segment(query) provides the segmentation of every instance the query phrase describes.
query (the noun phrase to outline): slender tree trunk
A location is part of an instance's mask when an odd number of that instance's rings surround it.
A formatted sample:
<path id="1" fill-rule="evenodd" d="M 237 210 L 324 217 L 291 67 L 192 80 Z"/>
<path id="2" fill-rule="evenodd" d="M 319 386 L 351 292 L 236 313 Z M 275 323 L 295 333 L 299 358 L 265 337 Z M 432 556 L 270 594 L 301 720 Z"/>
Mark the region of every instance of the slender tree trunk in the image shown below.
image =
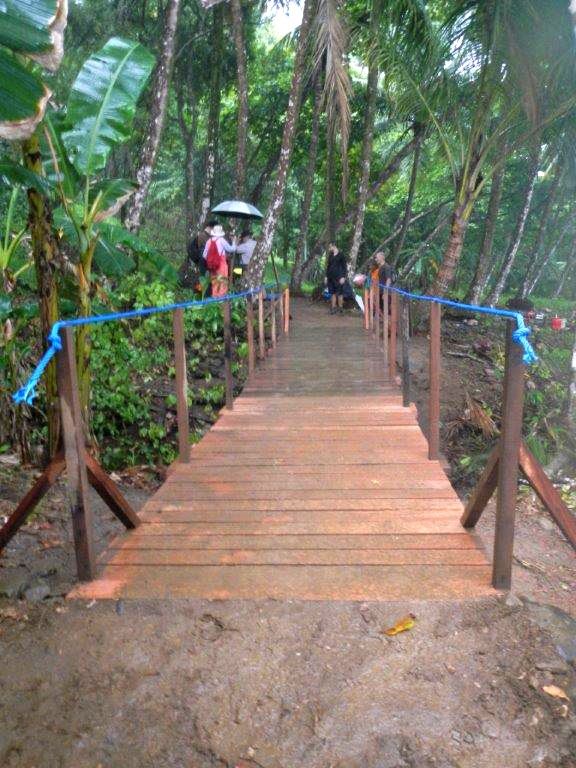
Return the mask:
<path id="1" fill-rule="evenodd" d="M 247 61 L 241 0 L 230 0 L 230 4 L 232 23 L 232 29 L 236 54 L 238 102 L 237 147 L 235 186 L 237 198 L 244 199 L 246 182 L 246 173 L 247 143 L 249 112 L 248 91 Z"/>
<path id="2" fill-rule="evenodd" d="M 485 222 L 482 244 L 478 259 L 474 276 L 466 298 L 469 303 L 478 304 L 486 288 L 490 270 L 494 240 L 500 207 L 505 171 L 505 164 L 502 164 L 493 176 L 491 186 L 490 197 Z M 508 153 L 505 148 L 504 154 Z"/>
<path id="3" fill-rule="evenodd" d="M 290 92 L 285 120 L 279 165 L 270 203 L 263 221 L 261 235 L 250 263 L 248 278 L 249 283 L 253 286 L 260 285 L 267 261 L 271 251 L 278 220 L 281 214 L 284 202 L 287 177 L 290 165 L 300 106 L 307 48 L 310 28 L 314 5 L 314 0 L 305 0 L 300 28 Z"/>
<path id="4" fill-rule="evenodd" d="M 327 243 L 333 242 L 336 238 L 336 193 L 335 189 L 336 185 L 336 138 L 335 131 L 333 126 L 327 125 L 326 134 L 326 161 L 325 184 L 325 227 L 327 234 Z"/>
<path id="5" fill-rule="evenodd" d="M 441 216 L 438 222 L 435 226 L 424 238 L 405 263 L 398 271 L 398 275 L 401 280 L 408 276 L 430 243 L 437 237 L 439 233 L 443 231 L 449 221 L 450 215 L 449 213 Z"/>
<path id="6" fill-rule="evenodd" d="M 249 200 L 253 205 L 258 206 L 259 203 L 265 188 L 271 176 L 278 164 L 281 153 L 281 146 L 279 146 L 277 150 L 270 155 L 269 155 L 265 165 L 261 172 L 259 177 L 251 192 L 249 194 Z"/>
<path id="7" fill-rule="evenodd" d="M 357 196 L 357 205 L 352 239 L 348 261 L 348 267 L 351 275 L 355 272 L 363 234 L 365 215 L 368 197 L 373 147 L 374 128 L 378 87 L 379 70 L 377 56 L 371 56 L 368 72 L 364 117 L 363 137 L 360 164 L 360 178 Z M 378 15 L 375 3 L 371 16 L 371 40 L 375 34 L 375 27 Z"/>
<path id="8" fill-rule="evenodd" d="M 401 147 L 390 159 L 380 173 L 378 177 L 369 187 L 367 198 L 367 202 L 372 199 L 399 169 L 403 160 L 408 156 L 414 147 L 414 138 Z M 324 229 L 311 250 L 306 263 L 311 264 L 319 255 L 328 241 L 327 231 Z M 335 228 L 335 235 L 336 237 L 342 229 L 353 221 L 357 210 L 356 206 L 352 206 L 346 212 L 336 223 Z M 303 273 L 305 275 L 308 267 L 306 267 Z"/>
<path id="9" fill-rule="evenodd" d="M 554 298 L 559 298 L 562 294 L 566 284 L 568 277 L 572 275 L 576 266 L 576 239 L 572 242 L 568 255 L 567 253 L 566 263 L 555 291 L 554 294 Z"/>
<path id="10" fill-rule="evenodd" d="M 212 200 L 219 136 L 221 101 L 221 74 L 223 49 L 222 6 L 216 6 L 213 11 L 213 20 L 211 37 L 212 43 L 210 62 L 210 82 L 209 105 L 207 132 L 207 141 L 203 181 L 200 206 L 199 228 L 203 227 L 212 206 Z"/>
<path id="11" fill-rule="evenodd" d="M 191 106 L 191 123 L 189 128 L 185 118 L 184 89 L 179 86 L 177 93 L 178 120 L 185 151 L 185 165 L 184 169 L 185 189 L 185 213 L 187 233 L 189 238 L 193 235 L 195 228 L 195 212 L 196 208 L 195 187 L 194 153 L 196 141 L 198 117 L 198 111 L 196 101 Z"/>
<path id="12" fill-rule="evenodd" d="M 495 284 L 487 299 L 489 305 L 497 304 L 504 290 L 508 277 L 516 259 L 523 236 L 530 211 L 537 178 L 540 159 L 540 144 L 532 152 L 525 186 L 522 198 L 523 202 L 516 224 L 512 239 L 506 254 Z"/>
<path id="13" fill-rule="evenodd" d="M 521 295 L 523 299 L 528 295 L 529 287 L 541 261 L 541 254 L 544 243 L 545 234 L 548 228 L 550 212 L 556 199 L 562 175 L 560 164 L 559 164 L 542 212 L 539 223 L 537 236 L 533 247 L 527 259 L 527 267 L 521 289 Z M 553 218 L 557 219 L 557 216 Z"/>
<path id="14" fill-rule="evenodd" d="M 136 175 L 138 188 L 132 198 L 125 222 L 126 226 L 130 231 L 137 232 L 140 227 L 144 205 L 149 189 L 159 148 L 164 125 L 173 63 L 175 38 L 180 10 L 180 0 L 169 0 L 159 61 L 155 72 L 152 91 L 154 95 L 146 138 L 140 156 L 141 160 Z"/>
<path id="15" fill-rule="evenodd" d="M 573 228 L 574 223 L 571 217 L 569 217 L 555 243 L 548 250 L 545 256 L 541 261 L 533 277 L 526 294 L 527 296 L 534 292 L 543 275 L 546 268 L 554 257 L 568 232 Z"/>
<path id="16" fill-rule="evenodd" d="M 314 181 L 318 151 L 320 131 L 320 120 L 322 111 L 323 89 L 321 73 L 316 73 L 314 84 L 313 101 L 313 112 L 310 143 L 308 151 L 308 157 L 304 190 L 304 194 L 302 202 L 299 233 L 295 253 L 291 279 L 291 288 L 298 291 L 301 287 L 302 279 L 301 269 L 307 241 L 314 187 Z"/>
<path id="17" fill-rule="evenodd" d="M 47 337 L 54 323 L 59 319 L 57 276 L 58 267 L 61 262 L 59 246 L 52 228 L 52 212 L 49 201 L 37 191 L 30 188 L 27 193 L 29 210 L 28 219 L 35 270 L 40 311 L 40 320 L 43 350 L 47 349 Z M 47 458 L 52 458 L 58 449 L 60 440 L 60 416 L 57 395 L 56 370 L 54 362 L 51 362 L 46 371 L 44 382 L 46 390 L 46 412 L 48 431 Z M 40 176 L 44 175 L 40 145 L 38 135 L 34 134 L 31 138 L 24 141 L 22 146 L 24 166 Z"/>
<path id="18" fill-rule="evenodd" d="M 403 247 L 410 222 L 414 197 L 416 188 L 424 131 L 422 124 L 414 123 L 413 130 L 415 142 L 412 167 L 407 198 L 400 233 L 398 238 L 395 243 L 392 255 L 390 260 L 392 264 L 397 264 L 401 252 Z"/>

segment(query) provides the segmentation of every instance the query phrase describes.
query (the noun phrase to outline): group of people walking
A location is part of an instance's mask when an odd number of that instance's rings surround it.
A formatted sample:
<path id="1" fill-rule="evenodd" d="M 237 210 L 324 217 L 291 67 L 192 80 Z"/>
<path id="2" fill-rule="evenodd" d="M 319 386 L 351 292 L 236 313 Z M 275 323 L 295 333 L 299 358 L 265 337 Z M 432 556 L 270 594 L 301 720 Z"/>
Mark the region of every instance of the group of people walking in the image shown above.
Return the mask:
<path id="1" fill-rule="evenodd" d="M 354 298 L 353 290 L 350 284 L 349 268 L 345 255 L 341 252 L 336 244 L 330 243 L 328 250 L 328 256 L 326 266 L 326 281 L 327 289 L 330 295 L 330 314 L 342 313 L 344 309 L 344 298 Z M 371 281 L 383 286 L 391 286 L 395 281 L 395 271 L 392 265 L 388 264 L 386 260 L 386 252 L 378 251 L 374 256 L 369 267 L 369 274 Z M 354 278 L 354 283 L 361 284 L 366 280 L 366 275 L 359 275 Z"/>
<path id="2" fill-rule="evenodd" d="M 196 277 L 201 278 L 208 274 L 210 280 L 207 293 L 215 297 L 222 296 L 229 292 L 230 281 L 233 271 L 242 275 L 248 267 L 256 245 L 251 230 L 245 229 L 239 237 L 233 236 L 231 243 L 227 238 L 225 230 L 217 220 L 210 220 L 205 225 L 201 232 L 191 239 L 188 245 L 187 258 L 181 270 L 180 277 L 183 284 L 192 288 Z"/>

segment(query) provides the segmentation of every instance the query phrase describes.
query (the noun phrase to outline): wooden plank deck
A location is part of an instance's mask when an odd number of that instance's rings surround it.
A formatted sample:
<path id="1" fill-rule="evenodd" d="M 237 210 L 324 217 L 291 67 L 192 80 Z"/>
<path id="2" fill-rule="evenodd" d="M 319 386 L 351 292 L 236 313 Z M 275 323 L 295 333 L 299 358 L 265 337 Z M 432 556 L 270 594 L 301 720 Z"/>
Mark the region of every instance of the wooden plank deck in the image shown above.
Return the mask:
<path id="1" fill-rule="evenodd" d="M 115 539 L 105 554 L 101 576 L 74 589 L 71 598 L 251 598 L 361 600 L 446 599 L 492 595 L 490 566 L 474 535 L 460 527 L 462 506 L 439 462 L 427 459 L 427 442 L 417 423 L 415 409 L 402 407 L 399 389 L 387 379 L 383 356 L 357 317 L 327 315 L 326 307 L 295 301 L 291 338 L 283 341 L 252 377 L 231 411 L 223 411 L 217 423 L 192 451 L 191 463 L 175 465 L 167 480 L 140 512 L 144 525 Z"/>

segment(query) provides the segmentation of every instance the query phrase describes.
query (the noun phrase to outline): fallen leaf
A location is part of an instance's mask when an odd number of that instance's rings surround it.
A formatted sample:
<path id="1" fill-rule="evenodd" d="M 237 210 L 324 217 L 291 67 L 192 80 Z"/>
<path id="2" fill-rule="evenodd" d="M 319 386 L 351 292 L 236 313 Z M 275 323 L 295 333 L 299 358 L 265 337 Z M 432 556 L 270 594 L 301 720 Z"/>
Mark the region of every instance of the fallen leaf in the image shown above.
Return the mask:
<path id="1" fill-rule="evenodd" d="M 548 685 L 543 687 L 543 691 L 552 697 L 570 701 L 569 697 L 563 689 L 555 685 Z"/>
<path id="2" fill-rule="evenodd" d="M 399 620 L 396 624 L 382 632 L 388 636 L 394 636 L 402 632 L 412 629 L 415 625 L 416 616 L 413 614 L 408 614 L 407 616 Z"/>
<path id="3" fill-rule="evenodd" d="M 27 621 L 29 617 L 25 613 L 20 611 L 16 608 L 12 606 L 5 607 L 7 608 L 0 609 L 0 619 L 10 619 L 16 621 Z"/>

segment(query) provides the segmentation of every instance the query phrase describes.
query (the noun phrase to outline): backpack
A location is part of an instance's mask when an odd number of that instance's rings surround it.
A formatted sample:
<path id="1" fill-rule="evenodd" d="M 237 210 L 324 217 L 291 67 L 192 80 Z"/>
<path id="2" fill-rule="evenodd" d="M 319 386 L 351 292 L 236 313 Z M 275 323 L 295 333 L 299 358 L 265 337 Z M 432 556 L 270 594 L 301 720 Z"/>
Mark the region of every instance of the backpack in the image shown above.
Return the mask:
<path id="1" fill-rule="evenodd" d="M 220 268 L 221 264 L 222 257 L 218 249 L 217 243 L 216 239 L 212 238 L 209 241 L 206 259 L 206 264 L 208 271 L 212 272 L 216 272 Z"/>
<path id="2" fill-rule="evenodd" d="M 188 260 L 194 264 L 199 265 L 202 257 L 202 248 L 200 247 L 199 240 L 198 236 L 196 236 L 189 241 L 187 252 L 188 256 Z"/>

